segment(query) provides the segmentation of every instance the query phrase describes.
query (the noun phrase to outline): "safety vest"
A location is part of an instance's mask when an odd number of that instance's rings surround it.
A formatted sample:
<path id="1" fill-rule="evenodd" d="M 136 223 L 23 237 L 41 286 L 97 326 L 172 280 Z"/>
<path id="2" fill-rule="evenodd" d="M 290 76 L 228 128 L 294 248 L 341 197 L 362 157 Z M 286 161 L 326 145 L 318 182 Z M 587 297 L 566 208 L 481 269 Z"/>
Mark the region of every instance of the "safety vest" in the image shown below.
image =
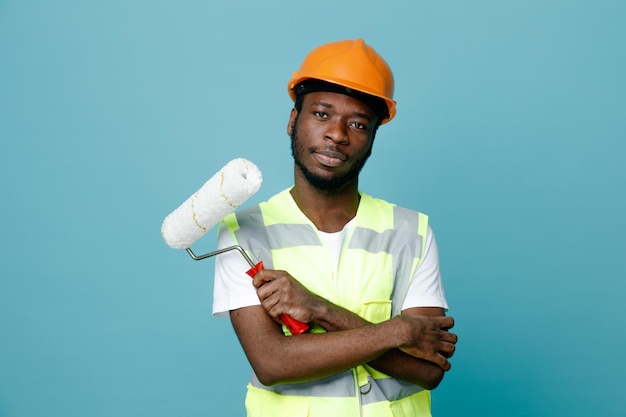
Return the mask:
<path id="1" fill-rule="evenodd" d="M 359 315 L 370 322 L 379 323 L 399 314 L 411 281 L 423 253 L 428 225 L 428 217 L 421 213 L 396 206 L 385 201 L 362 194 L 354 225 L 344 242 L 337 272 L 328 249 L 323 245 L 316 227 L 298 208 L 289 191 L 285 190 L 266 202 L 230 215 L 224 221 L 235 241 L 270 269 L 286 270 L 309 290 Z M 387 376 L 365 364 L 339 374 L 309 382 L 268 386 L 263 385 L 253 372 L 248 387 L 246 406 L 249 417 L 350 416 L 368 417 L 389 416 L 430 416 L 430 392 L 418 386 Z M 313 327 L 312 332 L 325 332 L 320 327 Z M 283 326 L 284 333 L 289 336 L 289 331 Z"/>

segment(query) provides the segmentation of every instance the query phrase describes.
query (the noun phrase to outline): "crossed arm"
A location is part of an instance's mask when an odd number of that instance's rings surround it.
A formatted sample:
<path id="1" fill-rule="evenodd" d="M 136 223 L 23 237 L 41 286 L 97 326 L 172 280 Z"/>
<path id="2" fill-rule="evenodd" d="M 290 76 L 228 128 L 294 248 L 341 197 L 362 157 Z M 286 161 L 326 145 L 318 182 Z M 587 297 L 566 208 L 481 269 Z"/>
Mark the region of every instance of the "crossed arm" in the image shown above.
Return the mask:
<path id="1" fill-rule="evenodd" d="M 443 316 L 443 310 L 439 308 L 416 308 L 403 311 L 401 315 L 378 324 L 369 323 L 359 316 L 308 291 L 285 271 L 262 270 L 255 277 L 253 281 L 262 304 L 230 311 L 231 321 L 247 356 L 259 380 L 267 385 L 308 381 L 332 375 L 365 363 L 386 374 L 432 390 L 439 384 L 450 365 L 448 360 L 454 353 L 457 336 L 447 331 L 455 325 L 452 318 Z M 318 324 L 328 332 L 320 334 L 304 334 L 294 337 L 284 337 L 278 317 L 285 312 L 300 321 Z"/>

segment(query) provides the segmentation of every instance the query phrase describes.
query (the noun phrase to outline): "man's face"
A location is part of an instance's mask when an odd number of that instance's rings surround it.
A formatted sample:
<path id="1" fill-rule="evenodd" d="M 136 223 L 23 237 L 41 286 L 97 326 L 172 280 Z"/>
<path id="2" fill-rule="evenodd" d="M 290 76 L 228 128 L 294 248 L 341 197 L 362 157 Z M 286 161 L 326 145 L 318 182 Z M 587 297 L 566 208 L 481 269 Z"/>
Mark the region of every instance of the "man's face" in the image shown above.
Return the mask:
<path id="1" fill-rule="evenodd" d="M 374 128 L 378 116 L 363 102 L 343 94 L 327 92 L 313 92 L 305 95 L 301 111 L 292 110 L 287 132 L 292 138 L 292 151 L 295 163 L 305 178 L 313 187 L 327 191 L 339 191 L 347 184 L 357 180 L 359 173 L 370 154 L 374 135 Z"/>

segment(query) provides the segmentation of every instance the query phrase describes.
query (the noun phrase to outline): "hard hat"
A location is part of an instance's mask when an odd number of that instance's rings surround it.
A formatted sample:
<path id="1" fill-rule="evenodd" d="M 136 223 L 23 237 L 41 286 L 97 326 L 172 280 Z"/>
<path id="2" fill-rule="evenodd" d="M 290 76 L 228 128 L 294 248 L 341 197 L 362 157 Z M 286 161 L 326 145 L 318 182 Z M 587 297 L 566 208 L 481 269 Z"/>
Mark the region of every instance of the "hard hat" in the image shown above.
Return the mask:
<path id="1" fill-rule="evenodd" d="M 293 101 L 296 97 L 296 87 L 301 83 L 309 79 L 317 79 L 344 87 L 382 99 L 386 103 L 388 115 L 382 120 L 381 124 L 388 123 L 396 114 L 396 103 L 393 99 L 394 87 L 394 79 L 390 67 L 378 53 L 361 39 L 332 42 L 319 46 L 307 55 L 301 65 L 299 71 L 294 72 L 292 77 L 288 84 L 288 91 Z"/>

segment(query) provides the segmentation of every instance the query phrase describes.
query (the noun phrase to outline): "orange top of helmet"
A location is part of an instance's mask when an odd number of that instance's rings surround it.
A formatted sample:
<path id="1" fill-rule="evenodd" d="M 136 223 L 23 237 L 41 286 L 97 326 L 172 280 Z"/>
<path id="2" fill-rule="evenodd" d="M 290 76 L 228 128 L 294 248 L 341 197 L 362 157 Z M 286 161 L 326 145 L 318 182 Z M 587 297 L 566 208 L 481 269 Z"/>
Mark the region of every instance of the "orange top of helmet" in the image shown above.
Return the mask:
<path id="1" fill-rule="evenodd" d="M 394 89 L 394 80 L 392 72 L 385 60 L 371 47 L 361 39 L 331 42 L 320 46 L 311 51 L 304 59 L 299 70 L 294 73 L 288 84 L 288 90 L 292 100 L 295 100 L 295 89 L 299 84 L 308 79 L 316 79 L 346 87 L 384 100 L 388 109 L 388 117 L 382 120 L 382 124 L 389 122 L 396 114 L 396 103 L 393 99 Z"/>

